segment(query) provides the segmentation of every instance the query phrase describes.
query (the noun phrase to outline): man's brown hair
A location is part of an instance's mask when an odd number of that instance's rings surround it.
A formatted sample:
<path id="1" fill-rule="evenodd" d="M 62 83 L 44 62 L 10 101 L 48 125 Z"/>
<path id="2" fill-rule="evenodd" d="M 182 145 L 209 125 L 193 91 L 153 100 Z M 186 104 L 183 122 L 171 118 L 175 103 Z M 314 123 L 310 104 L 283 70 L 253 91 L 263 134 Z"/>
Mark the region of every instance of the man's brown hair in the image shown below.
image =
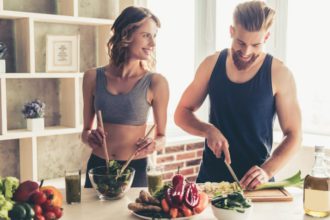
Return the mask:
<path id="1" fill-rule="evenodd" d="M 248 1 L 250 2 L 245 2 L 240 4 L 236 6 L 234 13 L 234 24 L 240 24 L 244 29 L 248 31 L 253 32 L 259 31 L 263 29 L 268 30 L 272 24 L 275 13 L 275 11 L 271 8 L 267 6 L 264 2 L 260 1 Z"/>

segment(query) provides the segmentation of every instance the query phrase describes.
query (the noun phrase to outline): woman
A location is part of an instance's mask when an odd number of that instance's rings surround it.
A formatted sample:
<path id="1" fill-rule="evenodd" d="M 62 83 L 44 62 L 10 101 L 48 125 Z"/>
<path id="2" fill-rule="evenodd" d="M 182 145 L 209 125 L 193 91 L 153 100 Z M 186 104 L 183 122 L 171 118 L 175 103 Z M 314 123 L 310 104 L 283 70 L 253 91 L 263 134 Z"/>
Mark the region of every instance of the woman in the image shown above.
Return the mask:
<path id="1" fill-rule="evenodd" d="M 92 152 L 87 165 L 87 172 L 85 185 L 86 189 L 92 187 L 88 175 L 88 171 L 93 168 L 99 166 L 105 166 L 105 159 L 104 150 L 102 147 L 102 139 L 106 139 L 108 155 L 111 160 L 116 160 L 123 164 L 138 147 L 147 146 L 130 164 L 136 171 L 132 186 L 135 187 L 147 186 L 146 177 L 147 155 L 163 148 L 165 144 L 165 132 L 167 109 L 169 96 L 169 92 L 167 80 L 160 74 L 150 72 L 154 63 L 152 56 L 156 45 L 155 40 L 160 23 L 157 17 L 151 13 L 148 9 L 140 7 L 127 7 L 119 16 L 115 21 L 111 29 L 113 34 L 107 45 L 110 61 L 108 65 L 86 71 L 83 80 L 83 90 L 84 108 L 83 106 L 84 128 L 82 134 L 82 140 L 92 148 Z M 154 119 L 156 125 L 155 138 L 142 139 L 145 135 L 147 126 L 146 123 L 150 107 L 152 107 Z M 104 133 L 100 127 L 96 129 L 92 129 L 93 122 L 95 118 L 95 113 L 101 109 L 104 126 Z"/>

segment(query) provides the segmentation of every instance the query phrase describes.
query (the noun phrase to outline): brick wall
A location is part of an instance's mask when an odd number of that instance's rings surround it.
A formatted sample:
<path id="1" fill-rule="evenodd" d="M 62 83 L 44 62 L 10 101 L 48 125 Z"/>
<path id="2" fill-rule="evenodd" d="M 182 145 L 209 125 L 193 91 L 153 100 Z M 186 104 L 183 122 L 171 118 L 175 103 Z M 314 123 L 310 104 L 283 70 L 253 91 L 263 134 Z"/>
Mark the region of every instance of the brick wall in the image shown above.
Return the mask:
<path id="1" fill-rule="evenodd" d="M 195 181 L 199 170 L 204 144 L 203 142 L 197 142 L 199 143 L 186 144 L 174 146 L 166 146 L 163 150 L 158 152 L 157 163 L 164 166 L 164 171 L 163 178 L 165 182 L 170 181 L 172 177 L 177 171 L 178 167 L 180 167 L 180 173 L 186 177 L 190 181 Z"/>

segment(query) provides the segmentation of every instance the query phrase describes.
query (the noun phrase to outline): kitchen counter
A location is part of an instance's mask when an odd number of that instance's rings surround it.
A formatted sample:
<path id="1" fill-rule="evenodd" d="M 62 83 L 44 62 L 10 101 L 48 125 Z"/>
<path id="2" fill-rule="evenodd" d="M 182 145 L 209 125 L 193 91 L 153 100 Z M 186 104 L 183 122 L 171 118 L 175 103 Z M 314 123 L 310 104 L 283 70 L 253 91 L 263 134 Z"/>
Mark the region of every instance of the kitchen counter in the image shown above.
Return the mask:
<path id="1" fill-rule="evenodd" d="M 133 215 L 129 209 L 128 211 L 127 205 L 138 197 L 139 193 L 142 188 L 132 188 L 127 194 L 126 196 L 119 200 L 100 201 L 98 198 L 94 189 L 82 189 L 82 202 L 78 204 L 69 205 L 64 202 L 63 209 L 64 207 L 64 216 L 60 219 L 67 220 L 77 220 L 75 219 L 84 220 L 138 220 L 139 218 Z M 293 188 L 286 188 L 294 198 L 292 202 L 273 202 L 253 203 L 254 207 L 251 220 L 311 220 L 319 219 L 326 220 L 330 220 L 330 217 L 324 218 L 314 218 L 304 215 L 303 208 L 303 194 L 301 189 Z M 201 220 L 216 220 L 212 213 L 210 204 L 196 219 Z M 63 194 L 65 198 L 65 193 L 63 193 Z"/>

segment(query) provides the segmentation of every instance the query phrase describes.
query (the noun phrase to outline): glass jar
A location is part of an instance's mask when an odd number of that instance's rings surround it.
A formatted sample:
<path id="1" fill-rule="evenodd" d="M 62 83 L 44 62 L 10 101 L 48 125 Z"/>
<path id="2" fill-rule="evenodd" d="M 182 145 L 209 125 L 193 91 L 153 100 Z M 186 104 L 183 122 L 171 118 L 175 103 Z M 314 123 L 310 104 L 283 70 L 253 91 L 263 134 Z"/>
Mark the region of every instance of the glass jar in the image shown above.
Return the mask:
<path id="1" fill-rule="evenodd" d="M 306 176 L 304 182 L 304 208 L 305 214 L 316 217 L 324 217 L 330 215 L 330 179 L 327 166 L 325 162 L 325 154 L 324 147 L 320 146 L 315 146 L 315 161 L 312 170 L 311 174 Z"/>

